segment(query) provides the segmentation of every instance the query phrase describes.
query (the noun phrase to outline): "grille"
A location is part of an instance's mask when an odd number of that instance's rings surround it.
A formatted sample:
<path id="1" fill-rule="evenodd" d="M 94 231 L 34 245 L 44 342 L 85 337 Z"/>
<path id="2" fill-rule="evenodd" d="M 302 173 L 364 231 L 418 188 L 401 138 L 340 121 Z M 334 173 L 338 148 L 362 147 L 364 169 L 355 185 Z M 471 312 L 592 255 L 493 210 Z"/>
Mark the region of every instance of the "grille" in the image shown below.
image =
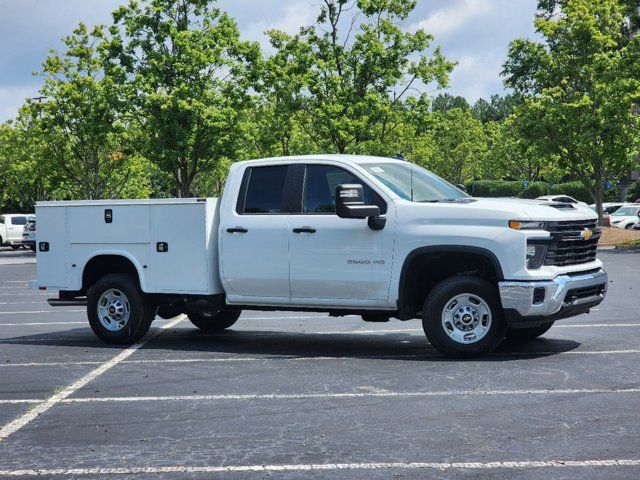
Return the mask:
<path id="1" fill-rule="evenodd" d="M 568 221 L 550 222 L 547 227 L 551 234 L 553 240 L 549 246 L 545 260 L 545 265 L 559 266 L 574 265 L 595 261 L 597 246 L 601 233 L 595 220 L 588 220 L 586 221 Z M 588 228 L 594 233 L 588 240 L 581 237 L 582 232 Z"/>
<path id="2" fill-rule="evenodd" d="M 582 299 L 600 296 L 604 295 L 605 290 L 607 285 L 604 284 L 597 285 L 569 290 L 566 295 L 565 299 L 565 303 L 570 303 Z"/>

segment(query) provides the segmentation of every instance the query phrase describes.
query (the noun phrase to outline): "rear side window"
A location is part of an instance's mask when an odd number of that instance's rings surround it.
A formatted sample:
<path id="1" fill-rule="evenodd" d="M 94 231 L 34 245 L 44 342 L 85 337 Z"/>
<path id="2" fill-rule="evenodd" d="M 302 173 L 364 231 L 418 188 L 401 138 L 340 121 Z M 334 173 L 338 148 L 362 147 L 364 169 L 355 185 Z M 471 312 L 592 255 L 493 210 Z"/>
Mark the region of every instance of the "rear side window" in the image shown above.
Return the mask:
<path id="1" fill-rule="evenodd" d="M 241 214 L 273 214 L 284 213 L 285 195 L 285 185 L 288 169 L 288 165 L 279 165 L 277 166 L 253 167 L 248 169 L 243 180 L 243 187 L 240 194 L 244 191 L 244 200 L 238 202 L 237 211 Z"/>
<path id="2" fill-rule="evenodd" d="M 14 225 L 26 225 L 27 221 L 27 218 L 23 216 L 13 216 L 15 217 L 11 217 L 11 224 Z"/>
<path id="3" fill-rule="evenodd" d="M 336 212 L 335 203 L 335 197 L 336 187 L 341 184 L 361 184 L 363 188 L 364 200 L 365 204 L 379 206 L 381 213 L 386 213 L 386 204 L 383 199 L 365 183 L 357 177 L 348 171 L 338 167 L 326 165 L 307 165 L 306 170 L 303 198 L 302 212 L 309 214 L 332 214 Z"/>
<path id="4" fill-rule="evenodd" d="M 5 224 L 5 218 L 4 216 L 0 216 L 0 224 Z"/>

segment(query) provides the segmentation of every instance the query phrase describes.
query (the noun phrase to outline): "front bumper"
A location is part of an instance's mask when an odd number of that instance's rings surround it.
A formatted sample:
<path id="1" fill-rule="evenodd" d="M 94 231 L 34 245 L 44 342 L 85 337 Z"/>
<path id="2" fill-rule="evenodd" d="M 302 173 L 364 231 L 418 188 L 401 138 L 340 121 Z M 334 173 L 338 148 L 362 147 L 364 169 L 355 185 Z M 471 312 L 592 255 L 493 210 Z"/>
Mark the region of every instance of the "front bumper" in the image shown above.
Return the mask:
<path id="1" fill-rule="evenodd" d="M 606 272 L 602 269 L 581 273 L 561 275 L 552 280 L 546 281 L 507 281 L 499 282 L 499 288 L 501 300 L 507 322 L 511 326 L 527 326 L 539 324 L 588 312 L 590 308 L 601 303 L 606 294 L 608 279 Z"/>

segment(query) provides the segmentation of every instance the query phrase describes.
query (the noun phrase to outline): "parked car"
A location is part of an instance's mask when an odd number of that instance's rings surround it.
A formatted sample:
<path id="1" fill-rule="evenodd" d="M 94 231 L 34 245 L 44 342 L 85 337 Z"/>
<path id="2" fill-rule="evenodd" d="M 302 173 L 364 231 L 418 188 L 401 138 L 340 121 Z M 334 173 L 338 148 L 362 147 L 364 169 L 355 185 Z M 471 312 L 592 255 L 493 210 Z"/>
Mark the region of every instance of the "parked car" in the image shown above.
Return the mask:
<path id="1" fill-rule="evenodd" d="M 611 226 L 611 220 L 610 215 L 622 206 L 626 204 L 622 202 L 604 202 L 603 205 L 603 214 L 604 224 L 607 226 Z M 588 205 L 592 210 L 596 211 L 597 208 L 595 204 Z"/>
<path id="2" fill-rule="evenodd" d="M 36 248 L 36 217 L 32 215 L 28 220 L 27 224 L 25 225 L 22 237 L 22 245 L 24 248 L 28 248 L 35 252 Z"/>
<path id="3" fill-rule="evenodd" d="M 565 195 L 547 195 L 545 196 L 541 196 L 536 198 L 536 200 L 541 200 L 551 202 L 564 203 L 584 206 L 588 205 L 584 202 L 579 201 L 572 197 Z"/>
<path id="4" fill-rule="evenodd" d="M 608 282 L 602 263 L 596 256 L 600 234 L 595 213 L 587 207 L 523 200 L 473 198 L 421 167 L 400 160 L 368 156 L 318 155 L 245 161 L 232 164 L 221 198 L 38 202 L 37 280 L 31 286 L 40 290 L 58 290 L 58 298 L 48 299 L 51 305 L 86 305 L 89 323 L 97 337 L 108 343 L 129 344 L 144 336 L 156 314 L 165 319 L 185 313 L 195 326 L 206 331 L 219 331 L 234 325 L 243 310 L 307 310 L 327 312 L 334 316 L 360 315 L 364 321 L 383 322 L 393 317 L 402 320 L 420 318 L 426 335 L 436 350 L 452 356 L 485 354 L 494 350 L 505 337 L 529 340 L 545 333 L 557 320 L 585 313 L 604 300 Z"/>
<path id="5" fill-rule="evenodd" d="M 0 245 L 8 245 L 15 249 L 19 249 L 22 245 L 22 236 L 24 228 L 30 217 L 33 217 L 33 214 L 5 214 L 0 216 Z"/>
<path id="6" fill-rule="evenodd" d="M 613 227 L 625 229 L 632 229 L 640 220 L 640 204 L 631 203 L 633 204 L 625 204 L 614 212 L 611 216 L 611 226 Z"/>

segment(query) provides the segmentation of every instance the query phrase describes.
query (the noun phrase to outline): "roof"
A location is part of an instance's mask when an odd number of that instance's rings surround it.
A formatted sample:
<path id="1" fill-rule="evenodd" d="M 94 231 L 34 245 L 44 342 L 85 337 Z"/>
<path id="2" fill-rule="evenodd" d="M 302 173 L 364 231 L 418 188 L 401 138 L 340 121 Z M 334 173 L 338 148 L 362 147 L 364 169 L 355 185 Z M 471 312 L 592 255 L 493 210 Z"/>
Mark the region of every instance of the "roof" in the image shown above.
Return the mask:
<path id="1" fill-rule="evenodd" d="M 364 163 L 407 163 L 403 160 L 393 158 L 376 156 L 364 155 L 338 154 L 316 154 L 310 155 L 287 156 L 264 158 L 239 162 L 235 162 L 235 164 L 262 162 L 266 162 L 283 161 L 290 162 L 321 161 L 335 161 L 340 162 L 361 164 Z"/>

